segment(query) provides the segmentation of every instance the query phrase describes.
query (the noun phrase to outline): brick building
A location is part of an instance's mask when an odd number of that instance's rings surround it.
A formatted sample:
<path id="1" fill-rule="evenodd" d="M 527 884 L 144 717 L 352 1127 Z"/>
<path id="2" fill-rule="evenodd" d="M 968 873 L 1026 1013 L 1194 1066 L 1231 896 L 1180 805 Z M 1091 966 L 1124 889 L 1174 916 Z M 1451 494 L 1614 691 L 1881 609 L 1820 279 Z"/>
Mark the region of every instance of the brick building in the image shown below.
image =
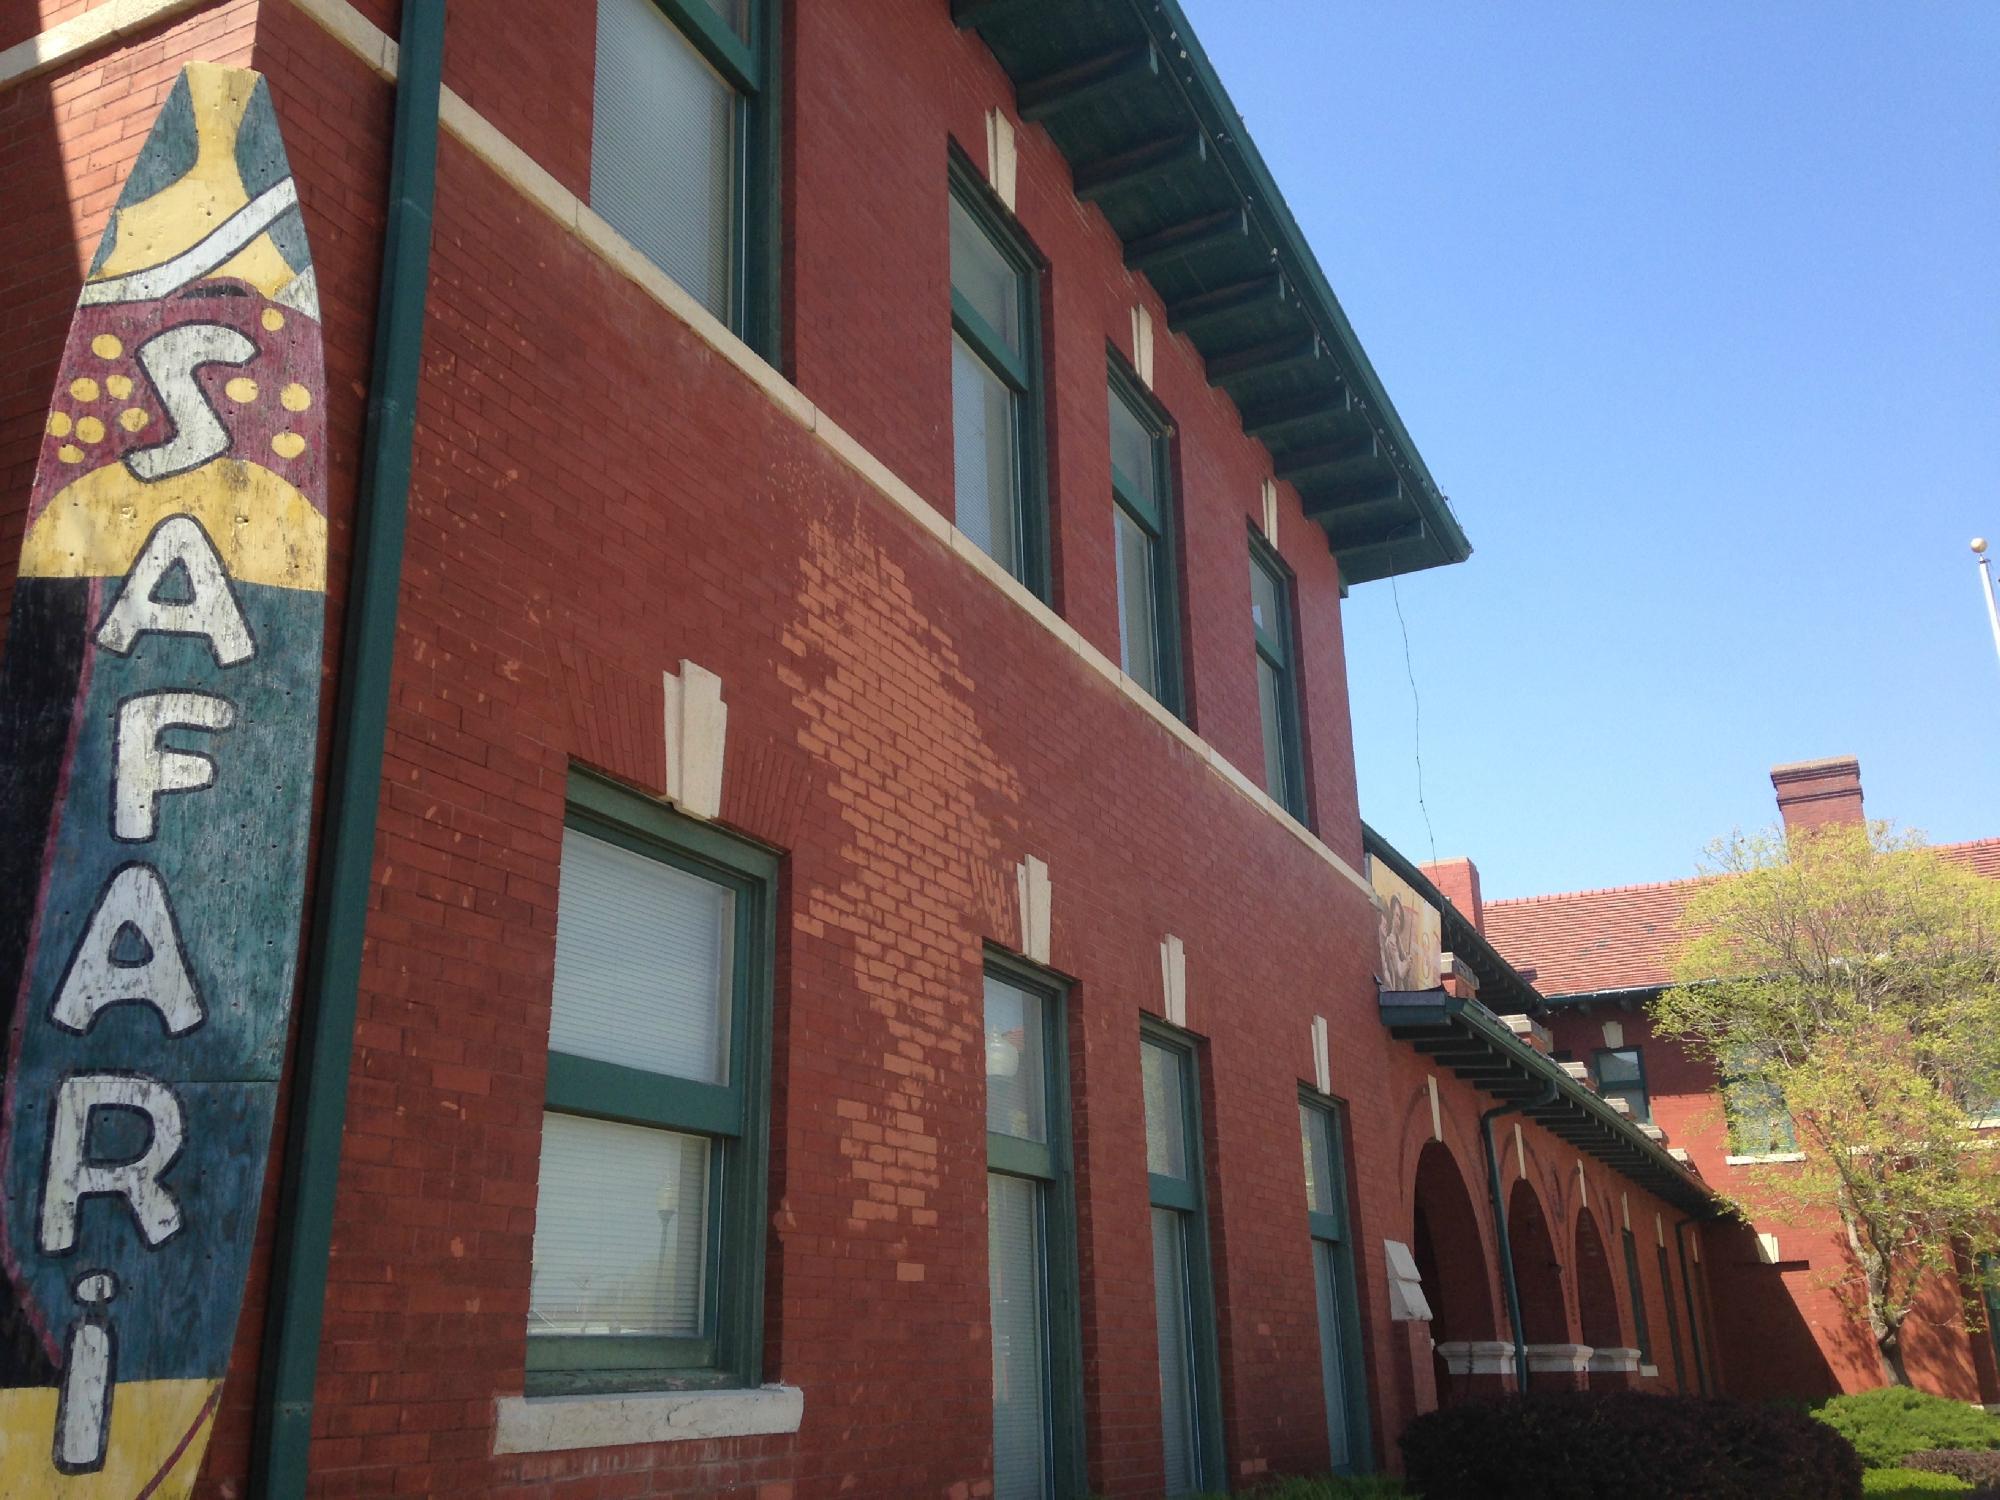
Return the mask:
<path id="1" fill-rule="evenodd" d="M 1601 1090 L 1627 1098 L 1632 1114 L 1684 1145 L 1706 1179 L 1755 1204 L 1759 1177 L 1796 1160 L 1783 1116 L 1743 1105 L 1725 1109 L 1725 1091 L 1713 1068 L 1653 1031 L 1646 1007 L 1668 983 L 1674 952 L 1687 934 L 1682 912 L 1698 881 L 1688 880 L 1481 903 L 1476 870 L 1463 861 L 1440 873 L 1496 946 L 1536 974 L 1557 1053 L 1590 1069 Z M 1873 1338 L 1841 1302 L 1834 1280 L 1851 1257 L 1836 1217 L 1790 1222 L 1774 1205 L 1746 1230 L 1711 1229 L 1711 1277 L 1722 1371 L 1732 1391 L 1749 1396 L 1813 1397 L 1880 1385 L 1885 1380 Z M 1911 1378 L 1919 1387 L 1969 1401 L 2000 1402 L 1994 1332 L 1967 1329 L 1957 1286 L 1936 1285 L 1920 1302 L 1905 1332 Z M 1850 757 L 1774 767 L 1770 777 L 1787 831 L 1864 820 L 1860 766 Z M 1940 846 L 1941 855 L 1991 877 L 2000 877 L 2000 838 Z"/>
<path id="2" fill-rule="evenodd" d="M 1534 988 L 1359 817 L 1340 635 L 1345 588 L 1466 558 L 1470 549 L 1173 0 L 598 0 L 433 0 L 43 0 L 0 33 L 1 513 L 12 567 L 66 324 L 122 181 L 187 62 L 256 69 L 268 82 L 312 246 L 328 364 L 330 542 L 326 733 L 305 972 L 244 1311 L 221 1400 L 182 1439 L 205 1495 L 1148 1496 L 1395 1463 L 1396 1433 L 1437 1402 L 1523 1380 L 1692 1390 L 1717 1384 L 1703 1278 L 1711 1198 L 1684 1163 L 1545 1055 Z M 1377 891 L 1386 880 L 1436 914 L 1449 955 L 1425 985 L 1389 986 Z"/>

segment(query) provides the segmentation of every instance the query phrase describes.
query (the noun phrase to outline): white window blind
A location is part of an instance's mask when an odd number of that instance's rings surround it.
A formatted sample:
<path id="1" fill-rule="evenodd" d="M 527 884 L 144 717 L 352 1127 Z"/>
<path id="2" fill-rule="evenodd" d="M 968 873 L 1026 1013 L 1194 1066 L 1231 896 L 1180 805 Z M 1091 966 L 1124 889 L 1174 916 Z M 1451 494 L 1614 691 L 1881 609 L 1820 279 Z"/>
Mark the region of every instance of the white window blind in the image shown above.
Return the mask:
<path id="1" fill-rule="evenodd" d="M 1156 1317 L 1167 1495 L 1184 1495 L 1193 1489 L 1198 1471 L 1191 1332 L 1188 1317 L 1185 1222 L 1182 1213 L 1158 1207 L 1151 1209 Z"/>
<path id="2" fill-rule="evenodd" d="M 737 193 L 738 96 L 651 0 L 599 0 L 590 197 L 592 207 L 719 319 L 730 321 Z M 739 24 L 735 6 L 717 5 L 726 20 Z"/>
<path id="3" fill-rule="evenodd" d="M 700 1337 L 703 1323 L 710 1143 L 703 1138 L 556 1113 L 545 1114 L 531 1285 L 529 1335 L 576 1335 Z"/>
<path id="4" fill-rule="evenodd" d="M 1046 1299 L 1040 1225 L 1040 1185 L 1032 1180 L 989 1173 L 989 1274 L 993 1343 L 995 1500 L 1042 1500 L 1048 1493 Z"/>
<path id="5" fill-rule="evenodd" d="M 733 961 L 734 894 L 724 887 L 574 829 L 567 829 L 563 841 L 550 1050 L 710 1083 L 727 1081 L 729 1061 L 727 1022 Z"/>
<path id="6" fill-rule="evenodd" d="M 1044 1057 L 1045 1003 L 1042 997 L 989 974 L 985 980 L 985 1010 L 987 1094 L 987 1130 L 1043 1144 L 1049 1141 L 1045 1094 L 1046 1061 Z"/>

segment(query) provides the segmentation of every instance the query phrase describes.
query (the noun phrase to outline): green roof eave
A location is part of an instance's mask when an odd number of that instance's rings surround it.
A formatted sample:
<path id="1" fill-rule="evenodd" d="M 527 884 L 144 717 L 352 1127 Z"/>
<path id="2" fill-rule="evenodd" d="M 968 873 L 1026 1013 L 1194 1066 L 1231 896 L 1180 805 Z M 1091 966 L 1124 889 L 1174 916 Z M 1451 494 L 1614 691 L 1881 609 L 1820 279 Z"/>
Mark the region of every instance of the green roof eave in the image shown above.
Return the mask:
<path id="1" fill-rule="evenodd" d="M 1322 527 L 1347 585 L 1464 561 L 1472 548 L 1385 390 L 1257 148 L 1176 0 L 951 0 L 956 22 L 978 33 L 1013 80 L 1023 114 L 1047 130 L 1070 163 L 1079 195 L 1099 206 L 1125 245 L 1127 267 L 1147 276 L 1166 303 L 1170 325 L 1192 341 L 1207 363 L 1209 380 L 1236 402 L 1246 430 L 1270 448 L 1276 473 L 1297 489 L 1308 514 Z"/>
<path id="2" fill-rule="evenodd" d="M 1398 1040 L 1407 1041 L 1494 1097 L 1521 1105 L 1523 1114 L 1569 1144 L 1600 1159 L 1622 1175 L 1693 1215 L 1712 1216 L 1722 1211 L 1713 1193 L 1699 1177 L 1617 1112 L 1593 1090 L 1569 1076 L 1561 1066 L 1525 1042 L 1483 1004 L 1437 991 L 1381 993 L 1378 1008 L 1382 1022 Z"/>

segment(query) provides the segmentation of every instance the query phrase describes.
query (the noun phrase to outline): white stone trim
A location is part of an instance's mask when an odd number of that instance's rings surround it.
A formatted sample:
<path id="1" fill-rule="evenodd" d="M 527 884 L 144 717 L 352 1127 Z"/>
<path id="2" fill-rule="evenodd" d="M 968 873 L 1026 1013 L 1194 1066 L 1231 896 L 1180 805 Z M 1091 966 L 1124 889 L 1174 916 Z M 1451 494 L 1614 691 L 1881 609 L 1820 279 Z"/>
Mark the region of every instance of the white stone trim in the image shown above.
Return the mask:
<path id="1" fill-rule="evenodd" d="M 666 790 L 668 798 L 688 815 L 708 821 L 719 815 L 726 744 L 727 704 L 722 700 L 720 677 L 684 658 L 679 674 L 663 673 L 666 756 Z"/>
<path id="2" fill-rule="evenodd" d="M 1420 1274 L 1409 1247 L 1401 1242 L 1384 1240 L 1384 1249 L 1392 1322 L 1430 1322 L 1433 1314 L 1422 1288 Z"/>
<path id="3" fill-rule="evenodd" d="M 1311 1024 L 1311 1037 L 1315 1082 L 1319 1093 L 1331 1095 L 1330 1041 L 1328 1020 L 1324 1015 L 1315 1015 Z"/>
<path id="4" fill-rule="evenodd" d="M 1658 1378 L 1659 1370 L 1656 1365 L 1642 1364 L 1638 1366 L 1637 1373 L 1643 1378 Z"/>
<path id="5" fill-rule="evenodd" d="M 996 106 L 986 115 L 987 179 L 995 193 L 1010 212 L 1015 212 L 1017 203 L 1017 173 L 1018 161 L 1014 128 L 1011 121 L 1002 109 Z"/>
<path id="6" fill-rule="evenodd" d="M 1437 1354 L 1444 1360 L 1448 1373 L 1455 1375 L 1515 1375 L 1514 1347 L 1509 1341 L 1491 1341 L 1449 1341 L 1435 1345 Z"/>
<path id="7" fill-rule="evenodd" d="M 1260 498 L 1261 503 L 1262 529 L 1266 539 L 1274 549 L 1278 547 L 1279 505 L 1279 493 L 1276 480 L 1268 477 L 1261 481 Z"/>
<path id="8" fill-rule="evenodd" d="M 796 1433 L 802 1420 L 804 1400 L 801 1388 L 770 1384 L 761 1388 L 632 1394 L 501 1398 L 496 1402 L 495 1455 Z"/>
<path id="9" fill-rule="evenodd" d="M 1639 1369 L 1640 1351 L 1635 1348 L 1600 1348 L 1591 1351 L 1587 1367 L 1591 1373 L 1633 1373 Z"/>
<path id="10" fill-rule="evenodd" d="M 1724 1159 L 1725 1165 L 1734 1166 L 1744 1166 L 1803 1162 L 1806 1159 L 1804 1153 L 1796 1152 L 1737 1155 L 1727 1155 Z"/>
<path id="11" fill-rule="evenodd" d="M 1143 384 L 1150 390 L 1154 385 L 1154 326 L 1148 309 L 1144 305 L 1136 304 L 1131 309 L 1132 357 L 1133 369 Z"/>
<path id="12" fill-rule="evenodd" d="M 1427 1074 L 1427 1088 L 1433 1140 L 1441 1143 L 1444 1138 L 1442 1124 L 1440 1100 L 1436 1074 Z"/>
<path id="13" fill-rule="evenodd" d="M 1005 570 L 782 376 L 448 86 L 440 102 L 441 123 L 527 199 L 682 322 L 906 516 L 969 564 L 1201 761 L 1236 792 L 1283 828 L 1373 904 L 1373 890 L 1366 878 L 1164 706 Z M 294 5 L 385 79 L 395 79 L 397 67 L 396 44 L 344 0 L 290 0 Z"/>
<path id="14" fill-rule="evenodd" d="M 0 51 L 0 90 L 18 84 L 73 60 L 105 43 L 168 20 L 201 4 L 206 0 L 110 0 Z"/>
<path id="15" fill-rule="evenodd" d="M 1033 962 L 1044 965 L 1050 963 L 1052 886 L 1047 863 L 1036 856 L 1029 856 L 1017 865 L 1017 888 L 1020 923 L 1020 952 Z"/>
<path id="16" fill-rule="evenodd" d="M 1612 1050 L 1619 1050 L 1625 1046 L 1624 1028 L 1621 1022 L 1614 1020 L 1608 1020 L 1602 1023 L 1602 1034 L 1605 1048 Z"/>
<path id="17" fill-rule="evenodd" d="M 1595 1351 L 1592 1347 L 1579 1344 L 1527 1344 L 1528 1369 L 1532 1372 L 1552 1372 L 1577 1373 L 1591 1367 Z"/>
<path id="18" fill-rule="evenodd" d="M 1183 1028 L 1187 1027 L 1187 997 L 1185 951 L 1182 939 L 1169 933 L 1163 939 L 1161 945 L 1164 1015 L 1169 1024 Z"/>

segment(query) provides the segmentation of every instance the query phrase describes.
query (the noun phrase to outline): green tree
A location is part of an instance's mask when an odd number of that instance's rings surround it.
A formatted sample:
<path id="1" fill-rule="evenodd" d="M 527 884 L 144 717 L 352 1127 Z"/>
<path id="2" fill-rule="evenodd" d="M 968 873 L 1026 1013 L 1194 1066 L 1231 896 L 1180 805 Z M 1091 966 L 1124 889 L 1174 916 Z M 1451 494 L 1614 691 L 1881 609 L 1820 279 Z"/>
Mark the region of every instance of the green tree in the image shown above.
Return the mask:
<path id="1" fill-rule="evenodd" d="M 1705 883 L 1690 900 L 1674 985 L 1657 1003 L 1656 1026 L 1717 1066 L 1736 1114 L 1731 1128 L 1758 1128 L 1744 1116 L 1783 1111 L 1802 1163 L 1758 1178 L 1758 1207 L 1837 1212 L 1853 1255 L 1840 1287 L 1875 1338 L 1889 1379 L 1906 1386 L 1903 1327 L 1928 1277 L 1954 1277 L 1961 1260 L 2000 1251 L 2000 1130 L 1978 1128 L 1978 1120 L 2000 1112 L 2000 884 L 1944 858 L 1917 838 L 1879 825 L 1735 836 L 1711 846 Z M 1960 1283 L 1973 1321 L 1975 1289 Z"/>

